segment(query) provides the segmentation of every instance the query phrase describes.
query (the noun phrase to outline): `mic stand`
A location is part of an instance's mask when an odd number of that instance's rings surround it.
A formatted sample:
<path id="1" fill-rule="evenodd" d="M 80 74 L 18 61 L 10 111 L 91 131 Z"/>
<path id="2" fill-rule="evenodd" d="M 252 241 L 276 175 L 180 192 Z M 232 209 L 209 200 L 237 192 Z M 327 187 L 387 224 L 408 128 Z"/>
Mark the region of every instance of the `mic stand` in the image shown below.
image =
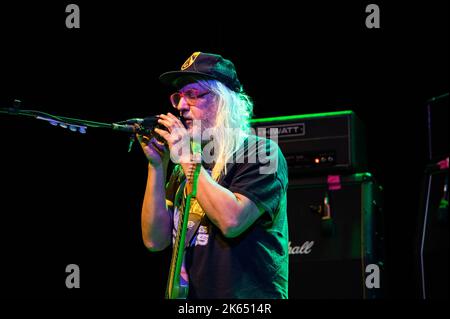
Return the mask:
<path id="1" fill-rule="evenodd" d="M 91 121 L 80 119 L 54 115 L 40 111 L 34 110 L 22 110 L 20 107 L 21 101 L 16 99 L 14 102 L 13 107 L 5 108 L 0 108 L 0 114 L 5 114 L 19 116 L 32 117 L 36 119 L 46 121 L 53 126 L 58 126 L 69 130 L 73 132 L 77 132 L 82 134 L 86 134 L 88 128 L 102 128 L 131 133 L 130 141 L 128 147 L 128 152 L 130 152 L 134 143 L 135 135 L 136 133 L 145 134 L 151 134 L 151 129 L 139 124 L 135 125 L 127 124 L 127 120 L 114 123 L 107 123 Z"/>

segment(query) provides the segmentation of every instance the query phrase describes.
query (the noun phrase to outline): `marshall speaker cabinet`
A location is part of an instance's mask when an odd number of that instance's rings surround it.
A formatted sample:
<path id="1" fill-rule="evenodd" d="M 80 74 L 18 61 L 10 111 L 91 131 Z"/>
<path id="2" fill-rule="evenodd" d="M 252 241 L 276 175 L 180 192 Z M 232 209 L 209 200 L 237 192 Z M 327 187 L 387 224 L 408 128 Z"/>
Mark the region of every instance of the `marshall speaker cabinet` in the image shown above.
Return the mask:
<path id="1" fill-rule="evenodd" d="M 365 130 L 363 124 L 353 111 L 336 112 L 286 116 L 270 118 L 252 119 L 252 125 L 256 134 L 271 137 L 276 133 L 277 142 L 286 158 L 289 168 L 290 177 L 296 174 L 305 174 L 314 175 L 334 172 L 347 173 L 364 172 L 367 167 Z"/>
<path id="2" fill-rule="evenodd" d="M 382 296 L 383 286 L 383 238 L 381 206 L 381 189 L 375 182 L 370 173 L 359 173 L 347 175 L 335 175 L 301 178 L 290 178 L 288 193 L 289 245 L 290 261 L 289 286 L 289 299 L 339 299 L 343 298 L 360 299 L 378 298 Z"/>

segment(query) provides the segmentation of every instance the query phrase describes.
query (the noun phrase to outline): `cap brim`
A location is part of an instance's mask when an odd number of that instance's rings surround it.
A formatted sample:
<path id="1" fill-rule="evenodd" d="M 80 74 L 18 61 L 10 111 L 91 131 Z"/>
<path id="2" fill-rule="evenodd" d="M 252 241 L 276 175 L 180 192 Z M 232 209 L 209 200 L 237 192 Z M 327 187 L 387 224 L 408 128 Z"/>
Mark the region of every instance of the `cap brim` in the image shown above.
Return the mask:
<path id="1" fill-rule="evenodd" d="M 171 71 L 162 74 L 159 78 L 162 83 L 173 86 L 179 88 L 187 84 L 203 79 L 216 79 L 210 75 L 199 72 L 187 71 Z"/>

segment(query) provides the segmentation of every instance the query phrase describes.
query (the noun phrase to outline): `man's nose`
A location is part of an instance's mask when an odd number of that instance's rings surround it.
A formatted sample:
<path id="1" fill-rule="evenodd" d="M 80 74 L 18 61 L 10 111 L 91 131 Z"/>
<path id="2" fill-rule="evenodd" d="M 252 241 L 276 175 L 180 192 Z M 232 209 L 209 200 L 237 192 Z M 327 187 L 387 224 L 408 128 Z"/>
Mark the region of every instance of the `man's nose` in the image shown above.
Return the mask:
<path id="1" fill-rule="evenodd" d="M 184 111 L 190 110 L 188 109 L 190 108 L 185 98 L 183 97 L 181 97 L 179 102 L 177 106 L 177 108 L 180 112 L 181 114 Z"/>

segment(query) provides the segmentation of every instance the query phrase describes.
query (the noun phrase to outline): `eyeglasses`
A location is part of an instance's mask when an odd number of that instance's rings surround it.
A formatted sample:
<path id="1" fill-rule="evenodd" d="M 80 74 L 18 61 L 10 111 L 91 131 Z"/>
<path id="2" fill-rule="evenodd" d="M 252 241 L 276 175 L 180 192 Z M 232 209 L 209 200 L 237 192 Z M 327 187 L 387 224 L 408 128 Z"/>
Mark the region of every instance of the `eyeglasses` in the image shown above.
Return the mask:
<path id="1" fill-rule="evenodd" d="M 212 92 L 210 91 L 203 92 L 201 93 L 196 90 L 192 89 L 184 92 L 176 92 L 170 95 L 170 100 L 172 104 L 173 107 L 177 108 L 181 98 L 185 98 L 186 102 L 190 105 L 194 105 L 196 104 L 198 99 L 203 97 Z"/>

